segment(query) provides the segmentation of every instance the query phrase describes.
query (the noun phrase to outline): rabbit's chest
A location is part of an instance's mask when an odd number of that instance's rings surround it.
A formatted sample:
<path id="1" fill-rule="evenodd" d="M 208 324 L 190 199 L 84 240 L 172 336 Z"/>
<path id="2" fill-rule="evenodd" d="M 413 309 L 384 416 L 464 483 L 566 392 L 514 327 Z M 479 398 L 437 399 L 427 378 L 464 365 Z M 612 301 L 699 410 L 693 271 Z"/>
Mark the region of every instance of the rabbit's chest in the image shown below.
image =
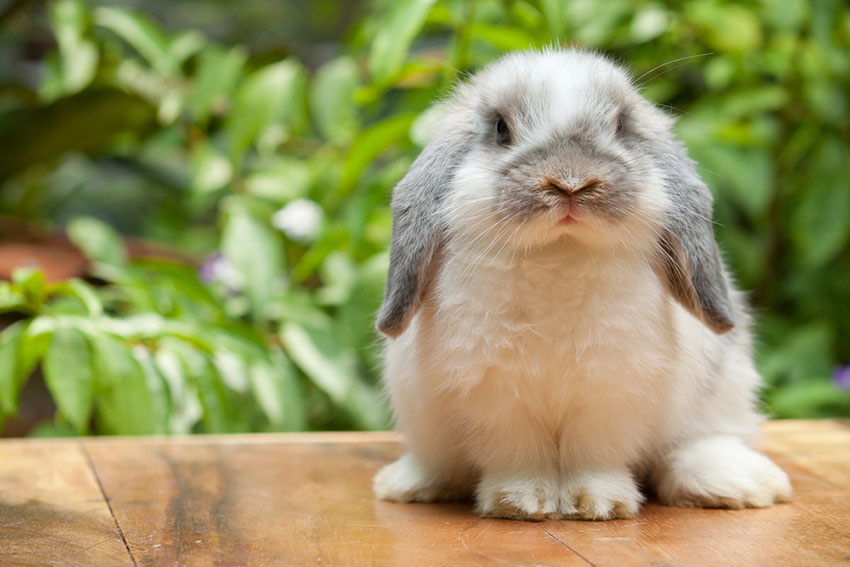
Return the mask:
<path id="1" fill-rule="evenodd" d="M 457 371 L 456 379 L 466 388 L 478 383 L 515 390 L 526 384 L 535 391 L 548 390 L 547 383 L 577 388 L 589 382 L 596 383 L 622 379 L 623 374 L 656 370 L 663 365 L 666 355 L 665 336 L 669 331 L 669 301 L 652 269 L 639 263 L 622 262 L 609 266 L 572 262 L 566 257 L 511 268 L 495 267 L 488 271 L 479 269 L 463 286 L 440 290 L 443 295 L 437 318 L 446 349 L 440 357 Z M 445 280 L 458 282 L 454 273 Z"/>

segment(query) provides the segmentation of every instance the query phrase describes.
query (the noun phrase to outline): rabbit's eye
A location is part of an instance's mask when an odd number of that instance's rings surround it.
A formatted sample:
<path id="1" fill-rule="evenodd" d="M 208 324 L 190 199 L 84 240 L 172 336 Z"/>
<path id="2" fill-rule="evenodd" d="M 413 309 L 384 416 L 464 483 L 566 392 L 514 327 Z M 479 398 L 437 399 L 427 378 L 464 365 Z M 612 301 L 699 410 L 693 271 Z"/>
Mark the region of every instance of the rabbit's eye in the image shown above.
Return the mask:
<path id="1" fill-rule="evenodd" d="M 625 123 L 623 114 L 621 113 L 617 118 L 615 123 L 616 135 L 620 136 L 625 133 Z"/>
<path id="2" fill-rule="evenodd" d="M 497 136 L 497 140 L 500 145 L 507 146 L 511 144 L 511 138 L 510 131 L 506 122 L 501 116 L 496 122 L 495 127 L 496 134 Z"/>

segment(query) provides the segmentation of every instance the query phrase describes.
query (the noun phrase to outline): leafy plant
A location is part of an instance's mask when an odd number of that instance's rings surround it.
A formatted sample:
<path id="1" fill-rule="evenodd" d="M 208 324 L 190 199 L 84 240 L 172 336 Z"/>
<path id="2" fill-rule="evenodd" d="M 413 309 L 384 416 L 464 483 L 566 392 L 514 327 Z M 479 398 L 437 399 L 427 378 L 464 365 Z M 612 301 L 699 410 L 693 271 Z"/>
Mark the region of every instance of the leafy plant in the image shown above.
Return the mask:
<path id="1" fill-rule="evenodd" d="M 386 426 L 387 412 L 378 392 L 379 353 L 371 322 L 382 292 L 390 230 L 389 195 L 422 144 L 426 109 L 460 77 L 510 50 L 573 43 L 608 52 L 631 68 L 644 94 L 679 116 L 678 129 L 717 197 L 717 233 L 728 260 L 757 307 L 758 364 L 766 379 L 766 409 L 778 416 L 850 415 L 850 393 L 829 377 L 849 362 L 850 344 L 850 194 L 847 190 L 850 114 L 845 93 L 850 89 L 850 12 L 841 2 L 763 1 L 626 2 L 490 0 L 378 0 L 323 62 L 306 64 L 292 54 L 217 43 L 199 30 L 173 32 L 135 11 L 74 0 L 54 0 L 44 14 L 55 38 L 37 86 L 0 89 L 0 212 L 40 223 L 62 226 L 91 260 L 98 287 L 77 279 L 49 286 L 37 272 L 19 270 L 12 282 L 0 284 L 0 308 L 22 317 L 0 334 L 0 405 L 4 415 L 14 415 L 22 383 L 39 364 L 58 409 L 57 427 L 70 432 L 151 433 Z M 111 225 L 128 234 L 174 244 L 188 261 L 130 260 Z"/>

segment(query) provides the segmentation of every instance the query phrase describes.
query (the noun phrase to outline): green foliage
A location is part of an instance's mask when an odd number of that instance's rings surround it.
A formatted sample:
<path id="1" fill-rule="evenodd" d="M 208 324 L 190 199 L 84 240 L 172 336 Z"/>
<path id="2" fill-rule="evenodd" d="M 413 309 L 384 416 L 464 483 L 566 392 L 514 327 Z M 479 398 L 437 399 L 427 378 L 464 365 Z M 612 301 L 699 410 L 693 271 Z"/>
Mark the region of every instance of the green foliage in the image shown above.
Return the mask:
<path id="1" fill-rule="evenodd" d="M 19 270 L 12 282 L 0 282 L 0 309 L 23 317 L 0 333 L 0 410 L 13 416 L 24 381 L 39 363 L 58 409 L 56 423 L 41 432 L 168 433 L 384 427 L 388 418 L 376 386 L 380 361 L 372 319 L 382 293 L 390 231 L 389 195 L 422 144 L 423 113 L 462 73 L 479 68 L 508 50 L 571 43 L 604 50 L 630 67 L 645 95 L 679 116 L 678 129 L 716 196 L 717 234 L 729 262 L 757 308 L 758 365 L 765 377 L 767 410 L 779 416 L 850 415 L 850 393 L 829 381 L 836 367 L 850 364 L 850 190 L 850 105 L 850 10 L 839 2 L 694 0 L 685 3 L 572 0 L 378 0 L 325 62 L 304 61 L 285 51 L 260 51 L 217 43 L 200 31 L 176 32 L 137 12 L 74 0 L 54 0 L 39 14 L 53 31 L 54 47 L 42 61 L 39 84 L 0 89 L 0 212 L 42 223 L 66 225 L 69 236 L 89 258 L 101 287 L 77 280 L 48 285 L 38 272 Z M 115 230 L 179 247 L 187 261 L 130 260 Z"/>

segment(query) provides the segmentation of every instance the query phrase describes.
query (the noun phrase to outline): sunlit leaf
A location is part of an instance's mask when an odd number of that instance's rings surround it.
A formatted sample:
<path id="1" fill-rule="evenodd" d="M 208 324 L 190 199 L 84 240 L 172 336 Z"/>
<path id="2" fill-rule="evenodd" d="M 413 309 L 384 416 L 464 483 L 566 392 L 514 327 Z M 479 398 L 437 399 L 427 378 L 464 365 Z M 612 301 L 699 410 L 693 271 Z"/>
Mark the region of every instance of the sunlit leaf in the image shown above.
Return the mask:
<path id="1" fill-rule="evenodd" d="M 46 354 L 44 362 L 45 382 L 59 411 L 74 427 L 79 434 L 85 433 L 88 429 L 93 403 L 93 396 L 95 384 L 95 371 L 91 352 L 88 342 L 82 333 L 74 329 L 63 329 L 54 333 Z"/>
<path id="2" fill-rule="evenodd" d="M 126 254 L 123 241 L 118 233 L 111 226 L 91 217 L 79 217 L 70 222 L 67 228 L 68 235 L 72 242 L 85 253 L 89 260 L 111 264 L 123 264 L 126 260 Z"/>
<path id="3" fill-rule="evenodd" d="M 334 401 L 343 404 L 352 391 L 354 382 L 358 380 L 353 353 L 345 347 L 327 324 L 289 322 L 284 325 L 281 335 L 287 352 L 303 371 Z"/>
<path id="4" fill-rule="evenodd" d="M 309 165 L 302 160 L 295 157 L 282 155 L 272 157 L 256 167 L 253 172 L 246 176 L 244 185 L 248 192 L 258 197 L 282 204 L 306 195 L 312 181 L 313 174 Z"/>
<path id="5" fill-rule="evenodd" d="M 15 323 L 0 332 L 0 409 L 2 414 L 11 415 L 17 412 L 20 385 L 16 369 L 23 327 L 23 323 Z"/>
<path id="6" fill-rule="evenodd" d="M 253 144 L 272 147 L 287 137 L 292 129 L 296 129 L 303 120 L 303 100 L 306 80 L 303 67 L 292 58 L 260 68 L 255 71 L 244 80 L 234 95 L 234 102 L 227 126 L 231 141 L 231 156 L 238 161 L 247 149 Z"/>
<path id="7" fill-rule="evenodd" d="M 128 346 L 120 340 L 105 334 L 99 334 L 91 337 L 97 376 L 97 409 L 98 423 L 105 433 L 126 435 L 157 434 L 165 433 L 165 424 L 159 419 L 160 411 L 156 406 L 157 402 L 144 372 Z"/>
<path id="8" fill-rule="evenodd" d="M 567 3 L 560 0 L 539 0 L 540 7 L 544 17 L 544 20 L 548 26 L 550 32 L 553 37 L 561 37 L 567 30 Z"/>
<path id="9" fill-rule="evenodd" d="M 224 112 L 230 103 L 230 98 L 243 72 L 247 54 L 244 48 L 238 46 L 227 50 L 212 48 L 202 51 L 199 59 L 197 72 L 195 76 L 189 101 L 189 107 L 195 116 L 195 120 L 202 124 L 206 122 L 211 115 Z"/>
<path id="10" fill-rule="evenodd" d="M 850 179 L 850 164 L 847 160 L 847 147 L 833 137 L 823 141 L 812 160 L 810 176 L 811 184 L 797 201 L 797 206 L 793 211 L 791 236 L 797 248 L 799 256 L 807 267 L 820 267 L 841 251 L 847 252 L 850 233 L 850 191 L 847 184 Z"/>
<path id="11" fill-rule="evenodd" d="M 273 362 L 260 358 L 251 362 L 250 369 L 251 387 L 257 402 L 268 419 L 273 430 L 288 431 L 295 431 L 303 429 L 306 425 L 306 416 L 303 397 L 296 372 L 284 355 L 274 357 Z"/>
<path id="12" fill-rule="evenodd" d="M 266 307 L 277 289 L 283 286 L 283 264 L 284 254 L 281 239 L 273 230 L 266 219 L 259 218 L 256 213 L 250 210 L 242 200 L 232 199 L 226 203 L 226 220 L 222 237 L 222 252 L 237 268 L 244 278 L 247 295 L 251 303 L 252 314 L 258 320 L 264 320 Z"/>
<path id="13" fill-rule="evenodd" d="M 94 20 L 97 25 L 111 31 L 125 41 L 147 60 L 152 67 L 158 72 L 166 75 L 176 73 L 178 66 L 178 61 L 171 55 L 169 40 L 161 28 L 151 20 L 143 15 L 118 8 L 108 7 L 100 7 L 94 10 Z"/>
<path id="14" fill-rule="evenodd" d="M 401 67 L 411 43 L 419 32 L 435 0 L 399 0 L 392 3 L 386 18 L 378 30 L 372 43 L 369 58 L 369 67 L 376 82 L 382 82 L 388 79 Z"/>
<path id="15" fill-rule="evenodd" d="M 532 35 L 523 29 L 506 26 L 501 26 L 485 24 L 472 24 L 468 26 L 468 32 L 472 38 L 479 39 L 487 42 L 499 49 L 505 51 L 527 49 L 534 45 L 534 39 Z"/>
<path id="16" fill-rule="evenodd" d="M 164 338 L 154 355 L 154 363 L 168 385 L 170 404 L 168 419 L 169 432 L 179 434 L 187 434 L 192 432 L 195 425 L 201 418 L 203 414 L 203 409 L 196 389 L 190 385 L 185 366 L 179 356 L 170 347 L 175 341 Z"/>
<path id="17" fill-rule="evenodd" d="M 232 179 L 233 169 L 231 163 L 224 154 L 210 144 L 200 144 L 194 148 L 192 156 L 192 188 L 199 193 L 213 192 L 224 187 Z"/>
<path id="18" fill-rule="evenodd" d="M 361 80 L 357 65 L 351 57 L 340 57 L 325 64 L 316 73 L 310 93 L 311 109 L 319 132 L 328 140 L 336 144 L 343 144 L 351 140 L 356 133 L 360 124 L 358 108 L 355 103 L 355 94 L 360 86 Z"/>
<path id="19" fill-rule="evenodd" d="M 342 176 L 338 191 L 333 197 L 333 201 L 337 202 L 348 195 L 352 191 L 366 167 L 387 149 L 407 140 L 410 128 L 416 118 L 416 114 L 400 114 L 386 119 L 360 132 L 345 157 Z"/>
<path id="20" fill-rule="evenodd" d="M 50 3 L 50 21 L 59 50 L 62 82 L 61 92 L 51 93 L 50 99 L 60 94 L 72 94 L 86 87 L 94 77 L 97 68 L 99 56 L 96 45 L 86 37 L 86 32 L 89 25 L 89 15 L 83 3 L 77 0 L 61 0 Z"/>

